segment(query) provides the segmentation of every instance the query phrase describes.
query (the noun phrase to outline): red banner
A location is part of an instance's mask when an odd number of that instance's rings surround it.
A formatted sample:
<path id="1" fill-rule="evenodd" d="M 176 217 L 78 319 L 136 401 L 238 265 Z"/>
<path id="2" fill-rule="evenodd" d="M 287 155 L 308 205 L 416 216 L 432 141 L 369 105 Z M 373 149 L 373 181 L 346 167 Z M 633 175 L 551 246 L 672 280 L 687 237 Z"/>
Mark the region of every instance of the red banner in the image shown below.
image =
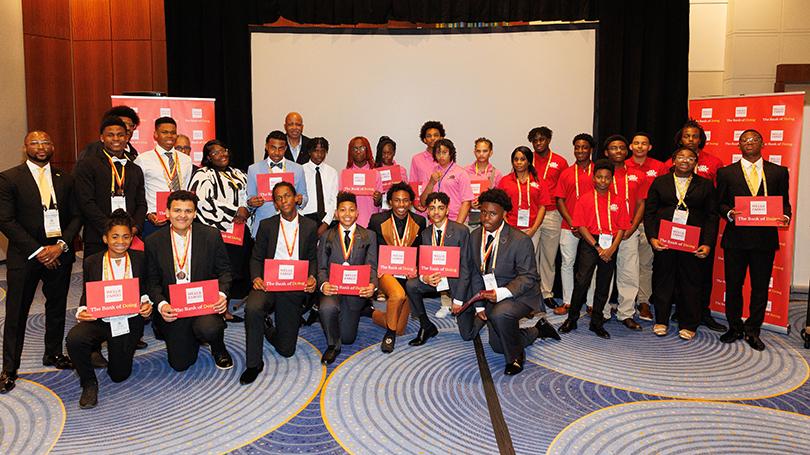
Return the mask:
<path id="1" fill-rule="evenodd" d="M 115 96 L 111 96 L 112 106 L 125 105 L 134 109 L 140 118 L 140 124 L 134 133 L 131 142 L 139 153 L 154 149 L 154 119 L 165 116 L 172 117 L 177 123 L 177 133 L 188 136 L 192 147 L 191 157 L 194 164 L 199 166 L 202 158 L 202 147 L 209 140 L 216 138 L 214 99 L 210 98 L 145 97 L 135 96 Z"/>
<path id="2" fill-rule="evenodd" d="M 761 133 L 764 141 L 762 153 L 764 159 L 788 168 L 790 173 L 790 202 L 795 212 L 797 195 L 804 97 L 804 93 L 778 93 L 763 95 L 690 100 L 689 115 L 700 122 L 707 135 L 706 151 L 722 160 L 725 166 L 742 159 L 737 140 L 745 129 L 755 129 Z M 779 229 L 779 249 L 776 253 L 765 319 L 765 324 L 783 331 L 787 328 L 790 289 L 792 277 L 795 225 L 793 220 L 787 229 Z M 725 313 L 725 283 L 722 247 L 718 238 L 714 269 L 714 283 L 712 291 L 711 309 L 718 312 Z M 747 277 L 743 291 L 745 303 L 742 316 L 748 317 L 748 302 L 750 294 L 750 282 Z M 721 216 L 719 237 L 721 237 L 726 222 Z"/>

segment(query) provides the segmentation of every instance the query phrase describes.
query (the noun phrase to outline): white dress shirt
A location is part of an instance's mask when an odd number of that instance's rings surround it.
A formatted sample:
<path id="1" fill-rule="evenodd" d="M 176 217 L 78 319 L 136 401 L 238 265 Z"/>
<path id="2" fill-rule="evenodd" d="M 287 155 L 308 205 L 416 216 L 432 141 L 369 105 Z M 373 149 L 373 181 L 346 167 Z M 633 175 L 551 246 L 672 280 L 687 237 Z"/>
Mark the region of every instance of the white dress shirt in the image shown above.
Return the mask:
<path id="1" fill-rule="evenodd" d="M 155 149 L 139 154 L 134 163 L 140 166 L 144 174 L 145 190 L 145 196 L 147 203 L 147 213 L 156 213 L 156 193 L 160 191 L 171 191 L 170 181 L 163 166 L 169 169 L 169 164 L 165 153 L 171 153 L 176 161 L 179 161 L 179 167 L 180 189 L 183 190 L 187 189 L 193 170 L 191 158 L 183 153 L 180 153 L 174 150 L 168 151 L 156 144 Z M 160 159 L 155 152 L 156 150 L 160 155 Z M 162 158 L 163 164 L 160 163 Z"/>
<path id="2" fill-rule="evenodd" d="M 279 230 L 274 258 L 281 260 L 299 260 L 299 235 L 300 237 L 298 215 L 291 221 L 287 221 L 281 215 Z M 292 254 L 289 254 L 287 243 L 293 244 Z"/>
<path id="3" fill-rule="evenodd" d="M 306 181 L 307 191 L 310 200 L 306 207 L 300 210 L 301 215 L 317 213 L 316 167 L 320 169 L 324 198 L 324 205 L 325 215 L 321 222 L 328 225 L 332 222 L 336 208 L 336 198 L 339 187 L 339 178 L 337 170 L 331 166 L 323 162 L 316 166 L 316 165 L 310 161 L 302 165 L 304 172 Z"/>
<path id="4" fill-rule="evenodd" d="M 51 170 L 50 163 L 46 163 L 43 167 L 45 170 L 44 175 L 50 184 L 52 197 L 52 202 L 56 203 L 56 198 L 55 191 L 51 174 Z M 26 164 L 32 174 L 34 181 L 39 189 L 39 172 L 40 166 L 27 159 Z M 41 246 L 31 254 L 27 259 L 30 260 L 38 255 L 44 248 Z M 58 244 L 64 243 L 60 239 L 57 243 Z M 39 196 L 39 191 L 36 195 Z"/>

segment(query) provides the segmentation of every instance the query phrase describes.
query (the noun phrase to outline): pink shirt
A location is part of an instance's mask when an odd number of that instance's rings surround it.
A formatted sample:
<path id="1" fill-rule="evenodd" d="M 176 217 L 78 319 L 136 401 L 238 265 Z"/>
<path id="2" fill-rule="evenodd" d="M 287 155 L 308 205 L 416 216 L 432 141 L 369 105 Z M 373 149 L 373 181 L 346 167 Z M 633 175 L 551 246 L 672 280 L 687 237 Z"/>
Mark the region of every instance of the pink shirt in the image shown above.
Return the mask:
<path id="1" fill-rule="evenodd" d="M 503 177 L 502 173 L 497 169 L 490 163 L 488 163 L 487 168 L 478 170 L 476 168 L 477 161 L 475 161 L 464 169 L 469 173 L 471 178 L 486 178 L 490 179 L 490 188 L 495 188 Z"/>
<path id="2" fill-rule="evenodd" d="M 439 171 L 443 173 L 444 177 L 434 185 L 433 192 L 444 192 L 449 196 L 450 202 L 448 208 L 448 216 L 451 220 L 456 221 L 462 203 L 466 201 L 472 201 L 474 197 L 471 186 L 469 175 L 465 169 L 455 163 L 451 163 L 449 168 L 442 168 L 434 162 L 434 166 L 428 176 L 434 172 Z"/>
<path id="3" fill-rule="evenodd" d="M 433 158 L 431 151 L 425 150 L 417 154 L 412 157 L 409 175 L 410 175 L 410 183 L 425 184 L 429 181 L 431 173 L 436 165 L 436 163 Z"/>
<path id="4" fill-rule="evenodd" d="M 362 195 L 356 195 L 358 212 L 357 224 L 367 228 L 370 217 L 374 214 L 379 212 L 380 208 L 374 205 L 373 196 L 369 195 L 368 196 Z M 364 166 L 359 167 L 354 164 L 348 168 L 351 169 L 364 169 L 368 170 L 372 169 L 368 161 Z M 377 176 L 376 188 L 381 188 L 381 183 L 379 179 L 379 173 Z"/>

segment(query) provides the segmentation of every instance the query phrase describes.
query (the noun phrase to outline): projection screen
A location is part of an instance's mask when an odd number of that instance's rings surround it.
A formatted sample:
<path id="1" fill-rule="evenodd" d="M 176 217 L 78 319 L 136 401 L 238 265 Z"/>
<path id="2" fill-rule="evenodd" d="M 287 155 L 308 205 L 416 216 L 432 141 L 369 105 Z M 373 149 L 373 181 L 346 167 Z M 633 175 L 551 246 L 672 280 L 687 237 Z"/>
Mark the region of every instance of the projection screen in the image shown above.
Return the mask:
<path id="1" fill-rule="evenodd" d="M 251 36 L 254 157 L 262 159 L 266 134 L 275 129 L 283 130 L 284 116 L 291 111 L 300 112 L 304 119 L 304 134 L 309 137 L 322 136 L 328 139 L 331 147 L 326 161 L 338 169 L 346 167 L 348 140 L 354 136 L 366 136 L 374 149 L 381 134 L 389 136 L 398 143 L 396 161 L 408 168 L 411 157 L 425 149 L 419 138 L 420 127 L 427 120 L 441 120 L 458 151 L 458 164 L 467 165 L 473 161 L 474 139 L 485 136 L 494 142 L 493 163 L 504 172 L 510 171 L 509 155 L 517 145 L 528 145 L 527 134 L 532 127 L 545 125 L 553 130 L 552 150 L 571 161 L 573 157 L 571 139 L 579 132 L 592 132 L 594 125 L 596 26 L 592 24 L 572 25 L 515 27 L 504 29 L 452 29 L 422 30 L 253 28 Z"/>

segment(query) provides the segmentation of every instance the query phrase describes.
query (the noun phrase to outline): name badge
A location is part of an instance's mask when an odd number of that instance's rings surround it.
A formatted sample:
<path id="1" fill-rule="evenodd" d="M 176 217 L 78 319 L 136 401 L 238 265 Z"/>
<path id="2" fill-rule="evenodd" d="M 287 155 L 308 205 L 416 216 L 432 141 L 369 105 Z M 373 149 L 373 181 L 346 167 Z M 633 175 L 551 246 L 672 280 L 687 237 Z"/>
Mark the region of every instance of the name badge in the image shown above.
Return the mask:
<path id="1" fill-rule="evenodd" d="M 449 290 L 449 283 L 447 277 L 442 277 L 440 281 L 437 285 L 436 287 L 436 291 L 439 292 Z"/>
<path id="2" fill-rule="evenodd" d="M 530 217 L 530 209 L 519 209 L 517 219 L 517 227 L 529 227 Z"/>
<path id="3" fill-rule="evenodd" d="M 483 275 L 483 279 L 486 291 L 490 291 L 494 290 L 498 287 L 496 279 L 494 273 L 491 273 Z"/>
<path id="4" fill-rule="evenodd" d="M 749 215 L 767 215 L 767 200 L 751 200 L 749 207 Z"/>
<path id="5" fill-rule="evenodd" d="M 602 249 L 606 249 L 610 248 L 613 242 L 613 235 L 609 234 L 600 234 L 598 240 L 598 244 Z"/>
<path id="6" fill-rule="evenodd" d="M 59 213 L 57 209 L 49 209 L 44 211 L 44 226 L 47 238 L 60 237 L 62 236 L 59 218 Z"/>
<path id="7" fill-rule="evenodd" d="M 126 200 L 124 196 L 112 196 L 111 199 L 111 211 L 113 212 L 118 209 L 122 209 L 126 212 Z"/>
<path id="8" fill-rule="evenodd" d="M 109 322 L 111 330 L 111 336 L 114 337 L 127 334 L 130 332 L 128 322 L 129 316 L 118 316 L 109 318 Z"/>
<path id="9" fill-rule="evenodd" d="M 687 224 L 688 216 L 688 210 L 684 210 L 676 209 L 673 214 L 672 221 L 673 223 L 678 224 L 684 225 Z"/>

